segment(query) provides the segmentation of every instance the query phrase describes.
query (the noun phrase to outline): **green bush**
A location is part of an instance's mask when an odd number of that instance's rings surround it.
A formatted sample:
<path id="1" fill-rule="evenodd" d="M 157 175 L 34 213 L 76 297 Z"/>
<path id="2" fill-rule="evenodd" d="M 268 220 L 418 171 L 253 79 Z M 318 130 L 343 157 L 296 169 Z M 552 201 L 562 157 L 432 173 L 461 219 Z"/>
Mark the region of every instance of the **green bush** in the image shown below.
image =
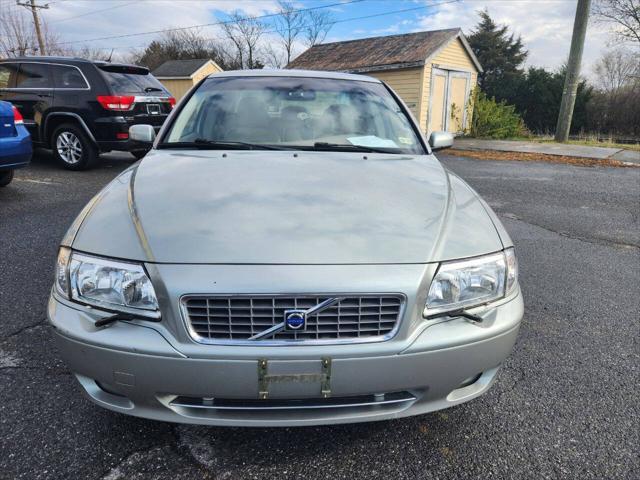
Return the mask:
<path id="1" fill-rule="evenodd" d="M 527 131 L 522 119 L 515 111 L 515 106 L 511 105 L 507 105 L 505 101 L 498 102 L 493 98 L 488 98 L 485 93 L 476 88 L 470 98 L 470 103 L 469 108 L 473 108 L 473 114 L 471 123 L 467 133 L 471 136 L 497 139 L 524 136 L 528 135 Z"/>

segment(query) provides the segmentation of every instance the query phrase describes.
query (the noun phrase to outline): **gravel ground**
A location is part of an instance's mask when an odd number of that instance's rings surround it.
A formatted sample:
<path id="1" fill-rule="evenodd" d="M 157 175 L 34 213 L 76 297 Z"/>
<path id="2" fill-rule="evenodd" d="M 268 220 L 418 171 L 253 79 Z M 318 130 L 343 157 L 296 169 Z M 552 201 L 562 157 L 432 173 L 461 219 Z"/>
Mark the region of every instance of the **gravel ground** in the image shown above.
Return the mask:
<path id="1" fill-rule="evenodd" d="M 518 249 L 526 312 L 519 340 L 493 388 L 485 396 L 449 410 L 409 419 L 347 426 L 289 429 L 240 429 L 181 426 L 133 418 L 105 411 L 84 400 L 76 383 L 58 357 L 44 316 L 58 242 L 81 207 L 109 180 L 133 161 L 126 155 L 108 155 L 99 169 L 74 174 L 55 167 L 48 155 L 38 154 L 31 167 L 18 173 L 14 184 L 0 191 L 0 465 L 0 478 L 97 478 L 120 479 L 157 478 L 300 478 L 311 479 L 439 478 L 637 478 L 639 434 L 638 375 L 640 299 L 640 227 L 640 169 L 588 168 L 554 164 L 482 161 L 442 156 L 444 163 L 474 186 L 501 216 Z"/>

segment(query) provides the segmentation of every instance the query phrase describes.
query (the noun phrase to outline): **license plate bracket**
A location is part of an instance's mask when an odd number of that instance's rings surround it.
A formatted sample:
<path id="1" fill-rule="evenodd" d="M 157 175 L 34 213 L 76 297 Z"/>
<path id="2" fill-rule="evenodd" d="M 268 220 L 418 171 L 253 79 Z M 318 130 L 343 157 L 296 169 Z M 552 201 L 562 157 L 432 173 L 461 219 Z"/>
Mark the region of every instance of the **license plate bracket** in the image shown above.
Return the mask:
<path id="1" fill-rule="evenodd" d="M 148 104 L 146 105 L 147 109 L 147 113 L 151 115 L 158 115 L 161 113 L 160 106 L 161 105 L 155 104 Z"/>
<path id="2" fill-rule="evenodd" d="M 329 398 L 331 395 L 331 388 L 330 384 L 331 376 L 331 359 L 327 357 L 320 358 L 320 373 L 295 373 L 277 374 L 269 373 L 269 361 L 266 359 L 259 359 L 257 367 L 258 369 L 258 398 L 265 400 L 269 398 L 269 388 L 270 384 L 291 382 L 294 383 L 320 383 L 320 395 L 324 398 Z"/>

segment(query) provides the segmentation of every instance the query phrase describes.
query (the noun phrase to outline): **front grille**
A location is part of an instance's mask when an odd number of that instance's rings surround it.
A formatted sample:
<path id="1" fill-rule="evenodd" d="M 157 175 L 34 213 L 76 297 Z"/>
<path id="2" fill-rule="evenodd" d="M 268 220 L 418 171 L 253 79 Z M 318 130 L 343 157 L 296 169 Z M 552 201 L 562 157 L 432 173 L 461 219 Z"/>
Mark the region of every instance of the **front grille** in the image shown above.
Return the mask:
<path id="1" fill-rule="evenodd" d="M 178 396 L 170 402 L 170 406 L 196 409 L 238 411 L 246 412 L 255 411 L 282 410 L 288 411 L 293 410 L 335 409 L 361 407 L 378 407 L 395 404 L 405 404 L 414 402 L 417 398 L 412 394 L 405 391 L 398 392 L 384 393 L 373 395 L 363 395 L 343 397 L 317 398 L 291 399 L 227 399 Z"/>
<path id="2" fill-rule="evenodd" d="M 344 341 L 378 341 L 389 337 L 394 331 L 399 320 L 404 298 L 400 295 L 386 294 L 387 295 L 278 296 L 188 296 L 182 298 L 182 305 L 191 335 L 195 340 L 203 343 L 244 342 L 258 343 L 268 341 L 307 341 L 328 343 Z M 315 314 L 307 315 L 306 326 L 298 330 L 283 330 L 258 340 L 249 339 L 284 321 L 285 310 L 307 310 L 331 298 L 341 298 L 335 304 Z"/>

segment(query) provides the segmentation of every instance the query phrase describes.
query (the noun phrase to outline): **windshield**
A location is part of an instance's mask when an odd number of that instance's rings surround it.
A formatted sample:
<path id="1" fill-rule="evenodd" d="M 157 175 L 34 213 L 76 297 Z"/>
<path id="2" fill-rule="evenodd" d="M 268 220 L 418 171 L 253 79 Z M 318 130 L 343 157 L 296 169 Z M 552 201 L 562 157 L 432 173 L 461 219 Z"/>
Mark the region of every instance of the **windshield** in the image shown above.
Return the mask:
<path id="1" fill-rule="evenodd" d="M 399 105 L 382 84 L 374 82 L 273 76 L 269 77 L 239 77 L 211 78 L 205 81 L 182 108 L 160 147 L 194 144 L 237 143 L 240 147 L 265 146 L 298 149 L 356 150 L 360 147 L 378 152 L 425 154 L 424 150 L 409 121 Z"/>

